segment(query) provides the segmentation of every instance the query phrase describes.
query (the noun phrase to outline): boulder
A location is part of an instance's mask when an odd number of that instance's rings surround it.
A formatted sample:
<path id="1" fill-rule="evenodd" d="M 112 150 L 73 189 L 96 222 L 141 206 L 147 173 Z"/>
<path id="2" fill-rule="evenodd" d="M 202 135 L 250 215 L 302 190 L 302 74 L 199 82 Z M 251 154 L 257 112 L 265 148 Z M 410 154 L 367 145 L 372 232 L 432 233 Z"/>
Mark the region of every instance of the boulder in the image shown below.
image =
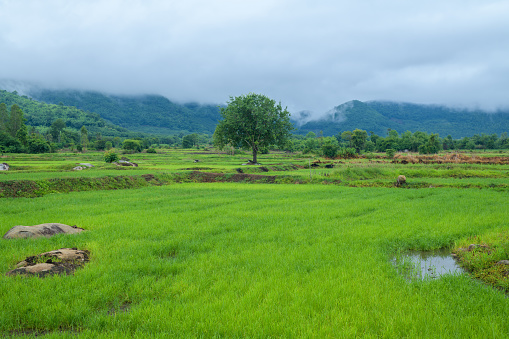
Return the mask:
<path id="1" fill-rule="evenodd" d="M 32 238 L 45 236 L 46 237 L 50 237 L 56 234 L 64 233 L 67 234 L 74 234 L 82 232 L 84 229 L 80 228 L 76 226 L 69 226 L 64 224 L 56 223 L 46 223 L 33 226 L 21 226 L 21 225 L 12 227 L 3 237 L 4 239 L 23 238 Z"/>
<path id="2" fill-rule="evenodd" d="M 89 252 L 86 250 L 79 250 L 75 248 L 63 248 L 58 250 L 46 252 L 35 256 L 28 257 L 16 265 L 16 268 L 6 273 L 7 276 L 22 275 L 43 277 L 56 274 L 72 274 L 75 269 L 82 267 L 85 263 L 89 261 Z"/>
<path id="3" fill-rule="evenodd" d="M 88 163 L 79 163 L 78 165 L 82 167 L 85 167 L 89 168 L 94 167 L 92 164 Z"/>
<path id="4" fill-rule="evenodd" d="M 502 261 L 498 261 L 497 264 L 504 265 L 509 265 L 509 260 L 500 260 Z"/>
<path id="5" fill-rule="evenodd" d="M 82 170 L 86 168 L 85 167 L 77 166 L 72 169 L 76 171 L 78 170 Z"/>
<path id="6" fill-rule="evenodd" d="M 406 183 L 406 177 L 403 175 L 399 175 L 397 179 L 398 184 L 400 185 Z"/>
<path id="7" fill-rule="evenodd" d="M 6 163 L 1 163 L 0 166 L 0 171 L 5 171 L 9 170 L 9 165 Z"/>

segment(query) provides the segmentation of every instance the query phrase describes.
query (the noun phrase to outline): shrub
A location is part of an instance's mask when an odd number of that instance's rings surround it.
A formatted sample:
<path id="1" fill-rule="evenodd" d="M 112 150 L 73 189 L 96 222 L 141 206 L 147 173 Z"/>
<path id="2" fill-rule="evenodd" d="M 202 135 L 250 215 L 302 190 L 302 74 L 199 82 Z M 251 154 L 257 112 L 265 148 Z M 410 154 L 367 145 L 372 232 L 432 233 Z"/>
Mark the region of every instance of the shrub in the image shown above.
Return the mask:
<path id="1" fill-rule="evenodd" d="M 391 149 L 387 149 L 386 151 L 386 155 L 388 159 L 389 157 L 391 160 L 394 156 L 396 152 L 396 150 L 389 148 Z"/>
<path id="2" fill-rule="evenodd" d="M 343 148 L 339 150 L 339 154 L 338 152 L 340 158 L 348 159 L 351 158 L 357 158 L 357 153 L 355 148 L 354 148 L 348 147 L 350 148 Z"/>
<path id="3" fill-rule="evenodd" d="M 138 140 L 131 139 L 127 139 L 123 141 L 123 149 L 127 151 L 136 152 L 141 152 L 142 148 L 141 142 Z"/>
<path id="4" fill-rule="evenodd" d="M 150 148 L 146 150 L 146 153 L 157 153 L 155 149 L 154 148 Z"/>
<path id="5" fill-rule="evenodd" d="M 109 150 L 104 153 L 104 159 L 106 163 L 110 163 L 118 161 L 118 154 L 113 150 Z"/>
<path id="6" fill-rule="evenodd" d="M 339 145 L 336 138 L 330 137 L 325 137 L 323 143 L 321 147 L 321 152 L 323 156 L 330 158 L 334 158 L 336 157 L 338 153 Z"/>

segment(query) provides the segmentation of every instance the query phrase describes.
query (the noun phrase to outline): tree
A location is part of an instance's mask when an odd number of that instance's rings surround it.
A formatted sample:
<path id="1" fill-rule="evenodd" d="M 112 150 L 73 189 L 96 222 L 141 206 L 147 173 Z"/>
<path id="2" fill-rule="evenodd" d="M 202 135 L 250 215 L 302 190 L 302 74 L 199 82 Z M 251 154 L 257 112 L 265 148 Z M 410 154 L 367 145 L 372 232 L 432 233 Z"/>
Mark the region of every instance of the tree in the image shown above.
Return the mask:
<path id="1" fill-rule="evenodd" d="M 134 152 L 140 152 L 142 151 L 142 147 L 141 142 L 140 140 L 131 139 L 127 139 L 125 140 L 124 140 L 122 145 L 123 149 Z"/>
<path id="2" fill-rule="evenodd" d="M 274 145 L 283 147 L 291 135 L 290 133 L 293 128 L 289 118 L 290 113 L 279 104 L 265 96 L 260 94 L 249 93 L 249 94 L 236 97 L 230 97 L 227 108 L 221 108 L 220 112 L 223 119 L 218 124 L 214 133 L 214 144 L 221 149 L 230 144 L 236 147 L 251 148 L 253 155 L 253 164 L 258 162 L 257 156 L 259 151 L 264 148 Z"/>
<path id="3" fill-rule="evenodd" d="M 89 141 L 88 140 L 88 132 L 85 126 L 83 125 L 80 130 L 81 138 L 81 144 L 84 150 L 87 146 Z"/>
<path id="4" fill-rule="evenodd" d="M 0 103 L 0 133 L 3 132 L 7 132 L 8 128 L 9 117 L 6 104 L 4 103 Z"/>
<path id="5" fill-rule="evenodd" d="M 18 130 L 22 129 L 25 124 L 25 120 L 26 120 L 23 116 L 23 112 L 20 107 L 16 104 L 15 104 L 11 106 L 11 110 L 10 117 L 8 125 L 8 131 L 11 136 L 16 137 Z"/>
<path id="6" fill-rule="evenodd" d="M 60 142 L 60 134 L 66 126 L 66 124 L 64 120 L 62 119 L 56 119 L 52 124 L 50 128 L 50 133 L 54 142 Z"/>
<path id="7" fill-rule="evenodd" d="M 35 154 L 40 153 L 46 153 L 51 151 L 50 146 L 47 142 L 42 136 L 33 134 L 29 137 L 27 141 L 28 145 L 28 149 L 29 153 Z"/>
<path id="8" fill-rule="evenodd" d="M 182 148 L 191 148 L 196 145 L 198 144 L 198 134 L 195 133 L 184 136 L 182 139 Z"/>
<path id="9" fill-rule="evenodd" d="M 325 137 L 321 146 L 321 149 L 322 155 L 331 159 L 336 157 L 339 149 L 339 145 L 337 139 L 334 137 Z"/>
<path id="10" fill-rule="evenodd" d="M 365 130 L 355 129 L 352 134 L 351 137 L 351 145 L 356 149 L 357 153 L 360 153 L 360 150 L 365 148 L 365 146 L 367 139 L 368 135 L 366 131 Z"/>

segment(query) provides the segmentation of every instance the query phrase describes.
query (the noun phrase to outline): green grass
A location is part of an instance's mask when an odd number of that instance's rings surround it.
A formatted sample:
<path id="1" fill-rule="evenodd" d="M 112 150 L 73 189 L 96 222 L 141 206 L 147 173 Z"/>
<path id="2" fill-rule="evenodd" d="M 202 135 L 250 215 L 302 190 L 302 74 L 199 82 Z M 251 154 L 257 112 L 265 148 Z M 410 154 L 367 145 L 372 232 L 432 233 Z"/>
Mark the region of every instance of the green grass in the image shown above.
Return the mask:
<path id="1" fill-rule="evenodd" d="M 352 188 L 322 185 L 252 185 L 224 184 L 185 184 L 127 190 L 53 194 L 34 199 L 0 199 L 0 233 L 4 234 L 11 226 L 56 222 L 79 226 L 89 230 L 79 235 L 39 239 L 0 240 L 0 331 L 7 334 L 29 330 L 55 337 L 71 335 L 76 331 L 83 337 L 167 336 L 187 337 L 506 337 L 509 332 L 509 304 L 505 295 L 466 276 L 448 276 L 436 281 L 407 282 L 389 262 L 397 250 L 430 249 L 451 246 L 465 238 L 498 229 L 508 229 L 507 191 L 484 190 Z M 72 276 L 38 278 L 8 277 L 3 274 L 25 257 L 61 247 L 76 247 L 90 250 L 91 262 Z"/>

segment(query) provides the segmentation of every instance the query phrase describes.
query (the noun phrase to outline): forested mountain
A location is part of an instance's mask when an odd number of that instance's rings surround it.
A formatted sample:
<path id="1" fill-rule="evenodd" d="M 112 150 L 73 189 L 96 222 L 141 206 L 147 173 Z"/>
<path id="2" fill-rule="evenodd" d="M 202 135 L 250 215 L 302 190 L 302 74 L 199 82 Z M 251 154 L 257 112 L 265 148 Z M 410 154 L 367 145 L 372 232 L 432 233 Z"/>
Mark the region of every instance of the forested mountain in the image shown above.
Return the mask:
<path id="1" fill-rule="evenodd" d="M 8 109 L 15 104 L 23 111 L 26 125 L 37 127 L 43 130 L 50 127 L 57 119 L 62 119 L 65 123 L 65 127 L 78 131 L 81 127 L 85 126 L 89 133 L 94 134 L 99 133 L 105 136 L 132 137 L 136 135 L 122 127 L 113 124 L 103 119 L 96 113 L 87 112 L 77 108 L 60 104 L 48 104 L 34 100 L 26 96 L 19 96 L 15 91 L 12 93 L 4 90 L 0 90 L 0 103 L 5 103 Z"/>
<path id="2" fill-rule="evenodd" d="M 363 102 L 354 100 L 340 105 L 329 111 L 325 117 L 320 120 L 309 121 L 299 125 L 299 120 L 293 121 L 299 128 L 296 133 L 305 134 L 311 131 L 318 134 L 321 130 L 325 136 L 335 135 L 344 131 L 352 131 L 357 128 L 368 131 L 372 131 L 379 135 L 386 135 L 389 128 L 400 133 L 407 131 L 421 131 L 429 133 L 437 133 L 443 136 L 451 135 L 454 139 L 484 133 L 488 134 L 509 132 L 509 111 L 499 111 L 495 113 L 490 113 L 480 110 L 455 109 L 443 106 L 377 101 Z"/>
<path id="3" fill-rule="evenodd" d="M 187 133 L 191 132 L 212 134 L 220 118 L 219 109 L 216 105 L 202 105 L 195 103 L 190 103 L 182 105 L 172 102 L 163 96 L 155 95 L 128 96 L 124 95 L 109 95 L 94 91 L 56 90 L 39 89 L 30 91 L 28 95 L 37 100 L 54 104 L 62 103 L 68 106 L 74 106 L 80 109 L 96 113 L 112 123 L 133 131 L 152 133 L 173 134 L 182 132 Z"/>

